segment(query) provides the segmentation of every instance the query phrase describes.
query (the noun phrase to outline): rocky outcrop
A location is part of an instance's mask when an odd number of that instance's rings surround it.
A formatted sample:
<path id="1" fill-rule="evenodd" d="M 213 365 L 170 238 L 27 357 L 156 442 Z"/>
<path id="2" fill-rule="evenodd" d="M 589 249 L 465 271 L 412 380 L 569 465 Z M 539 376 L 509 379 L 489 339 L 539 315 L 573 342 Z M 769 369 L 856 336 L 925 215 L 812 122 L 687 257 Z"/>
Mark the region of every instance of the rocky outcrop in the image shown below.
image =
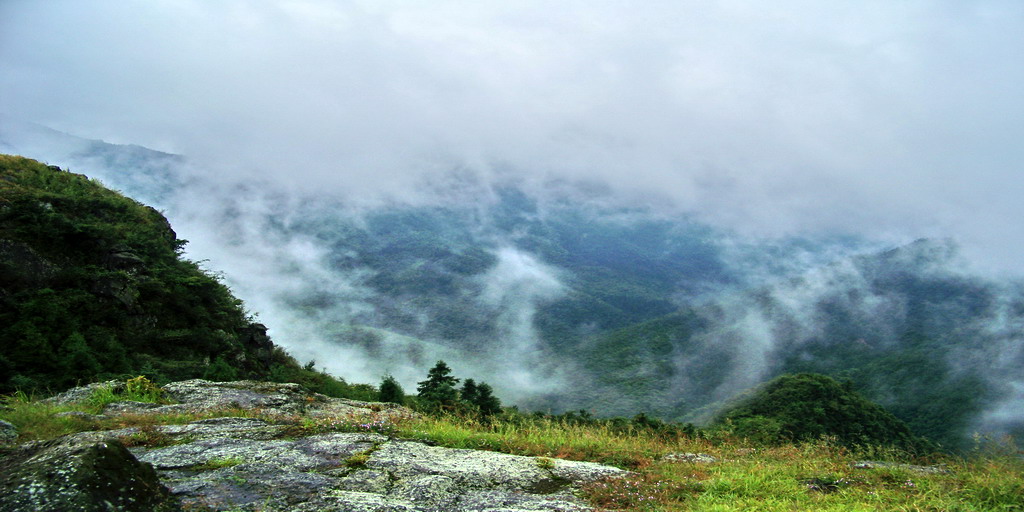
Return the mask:
<path id="1" fill-rule="evenodd" d="M 423 441 L 396 438 L 387 434 L 391 423 L 415 414 L 403 407 L 330 398 L 308 392 L 299 385 L 244 381 L 223 383 L 195 380 L 165 385 L 165 394 L 181 403 L 167 405 L 132 403 L 110 404 L 103 414 L 202 411 L 239 407 L 263 412 L 260 418 L 218 417 L 183 424 L 75 434 L 60 441 L 76 446 L 120 446 L 112 437 L 128 446 L 141 475 L 151 471 L 186 510 L 302 511 L 480 511 L 507 512 L 592 510 L 574 493 L 581 485 L 606 478 L 626 475 L 624 470 L 600 464 L 439 447 Z M 0 508 L 0 512 L 34 510 L 34 508 Z M 316 428 L 307 427 L 312 417 L 319 418 Z M 114 474 L 108 486 L 122 485 Z M 81 396 L 85 393 L 65 393 L 64 396 Z"/>
<path id="2" fill-rule="evenodd" d="M 71 436 L 51 441 L 31 443 L 5 451 L 0 458 L 0 498 L 0 512 L 23 512 L 108 511 L 143 512 L 180 510 L 151 465 L 140 462 L 115 438 L 97 439 L 93 436 Z"/>
<path id="3" fill-rule="evenodd" d="M 193 413 L 229 409 L 247 409 L 264 415 L 281 416 L 305 415 L 312 417 L 343 417 L 370 416 L 388 418 L 415 415 L 411 410 L 394 404 L 364 402 L 327 396 L 309 391 L 298 384 L 250 381 L 216 382 L 200 379 L 169 383 L 163 387 L 165 396 L 175 403 L 166 405 L 138 402 L 119 402 L 108 405 L 103 412 L 106 416 L 130 413 L 154 414 L 177 413 Z"/>
<path id="4" fill-rule="evenodd" d="M 0 239 L 0 276 L 10 283 L 22 286 L 42 286 L 49 282 L 55 273 L 58 267 L 40 255 L 28 245 L 16 241 L 5 239 Z"/>
<path id="5" fill-rule="evenodd" d="M 458 511 L 462 510 L 573 511 L 590 510 L 572 493 L 579 485 L 624 473 L 621 469 L 590 463 L 528 457 L 473 450 L 443 448 L 416 441 L 394 439 L 375 433 L 335 432 L 290 438 L 287 428 L 248 418 L 222 418 L 180 426 L 159 428 L 158 432 L 175 445 L 152 448 L 132 448 L 139 460 L 154 465 L 167 487 L 188 507 L 274 511 L 297 510 L 335 510 Z M 130 436 L 135 433 L 127 430 L 120 435 Z"/>

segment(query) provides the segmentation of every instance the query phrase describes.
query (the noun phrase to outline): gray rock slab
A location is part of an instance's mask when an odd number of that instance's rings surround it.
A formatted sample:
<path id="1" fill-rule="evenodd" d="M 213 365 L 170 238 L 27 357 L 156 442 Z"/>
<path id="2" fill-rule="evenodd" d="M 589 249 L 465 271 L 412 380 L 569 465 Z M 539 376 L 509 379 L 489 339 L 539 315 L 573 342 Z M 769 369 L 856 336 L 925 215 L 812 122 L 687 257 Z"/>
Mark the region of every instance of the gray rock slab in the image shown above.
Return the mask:
<path id="1" fill-rule="evenodd" d="M 80 419 L 87 422 L 97 422 L 103 420 L 108 419 L 108 417 L 104 415 L 95 415 L 84 412 L 78 411 L 67 411 L 54 414 L 55 417 L 72 417 Z"/>
<path id="2" fill-rule="evenodd" d="M 230 510 L 272 512 L 354 511 L 435 512 L 442 511 L 539 512 L 592 510 L 574 494 L 585 483 L 629 474 L 624 470 L 594 463 L 519 456 L 494 452 L 440 447 L 417 441 L 393 439 L 376 433 L 329 433 L 307 435 L 287 424 L 275 424 L 276 420 L 242 417 L 219 417 L 178 425 L 160 425 L 152 428 L 172 444 L 154 447 L 144 443 L 131 449 L 139 464 L 154 471 L 173 498 L 190 510 Z M 178 412 L 237 407 L 250 408 L 274 415 L 338 418 L 341 423 L 363 418 L 373 422 L 414 414 L 400 406 L 330 398 L 312 393 L 297 385 L 243 381 L 223 383 L 194 380 L 170 384 L 164 388 L 169 397 L 181 403 L 157 406 L 123 402 L 107 409 L 111 415 L 133 412 Z M 138 434 L 149 435 L 135 427 L 115 431 L 82 433 L 67 437 L 78 443 L 101 442 L 112 435 L 134 440 Z"/>
<path id="3" fill-rule="evenodd" d="M 591 462 L 574 461 L 559 459 L 546 459 L 553 462 L 553 467 L 549 470 L 555 478 L 569 480 L 575 485 L 588 483 L 607 478 L 613 478 L 626 476 L 629 472 L 618 468 Z"/>
<path id="4" fill-rule="evenodd" d="M 494 491 L 480 491 L 465 494 L 451 510 L 459 512 L 581 512 L 594 510 L 570 494 L 550 495 L 540 496 L 521 493 Z"/>
<path id="5" fill-rule="evenodd" d="M 168 425 L 157 427 L 157 431 L 177 439 L 183 438 L 197 441 L 200 440 L 227 437 L 255 440 L 267 440 L 279 438 L 289 427 L 281 425 L 274 425 L 260 419 L 239 417 L 219 417 L 192 422 L 184 425 Z"/>
<path id="6" fill-rule="evenodd" d="M 102 414 L 106 416 L 115 416 L 127 414 L 136 414 L 149 412 L 153 410 L 161 408 L 161 404 L 149 402 L 127 401 L 121 401 L 108 404 L 104 407 Z"/>
<path id="7" fill-rule="evenodd" d="M 294 512 L 421 512 L 430 510 L 404 500 L 374 493 L 347 491 L 341 490 L 321 497 L 316 500 L 301 504 L 290 510 Z"/>
<path id="8" fill-rule="evenodd" d="M 298 384 L 249 381 L 217 382 L 199 379 L 169 383 L 163 387 L 166 398 L 177 403 L 161 404 L 125 401 L 108 404 L 103 411 L 105 415 L 189 413 L 236 408 L 256 411 L 270 416 L 298 416 L 361 419 L 369 418 L 390 419 L 417 416 L 410 409 L 394 404 L 366 402 L 329 397 L 311 392 Z M 115 390 L 124 390 L 125 383 L 117 381 L 111 381 L 72 389 L 47 400 L 61 404 L 85 400 L 99 387 L 109 387 Z"/>
<path id="9" fill-rule="evenodd" d="M 380 447 L 367 461 L 367 467 L 391 472 L 400 478 L 423 474 L 447 476 L 462 487 L 475 488 L 497 488 L 511 490 L 532 491 L 553 481 L 564 480 L 568 483 L 578 484 L 626 474 L 624 470 L 593 463 L 548 459 L 543 464 L 538 458 L 475 450 L 436 447 L 414 442 L 393 442 Z M 548 469 L 545 465 L 554 466 Z"/>
<path id="10" fill-rule="evenodd" d="M 214 409 L 233 407 L 248 409 L 259 409 L 286 414 L 298 414 L 303 412 L 308 404 L 317 401 L 325 401 L 326 397 L 308 392 L 301 385 L 290 383 L 278 383 L 247 381 L 223 382 L 214 382 L 201 379 L 170 383 L 163 387 L 165 393 L 168 398 L 187 405 L 193 410 Z"/>
<path id="11" fill-rule="evenodd" d="M 446 476 L 453 479 L 461 486 L 479 488 L 525 489 L 538 480 L 550 477 L 550 473 L 542 469 L 536 460 L 532 458 L 499 453 L 464 449 L 454 449 L 431 446 L 415 442 L 392 442 L 380 447 L 367 462 L 367 467 L 390 472 L 400 478 L 407 478 L 425 474 Z"/>
<path id="12" fill-rule="evenodd" d="M 307 437 L 296 440 L 263 440 L 232 437 L 204 438 L 193 442 L 148 450 L 138 455 L 140 460 L 152 464 L 158 469 L 178 469 L 227 461 L 248 462 L 264 462 L 278 467 L 283 471 L 305 471 L 336 467 L 353 455 L 369 449 L 388 438 L 372 434 L 359 434 L 337 433 Z"/>
<path id="13" fill-rule="evenodd" d="M 443 510 L 452 510 L 460 499 L 463 492 L 456 480 L 448 476 L 427 474 L 419 475 L 402 479 L 394 485 L 389 495 L 413 503 L 422 508 L 431 508 Z"/>
<path id="14" fill-rule="evenodd" d="M 336 468 L 324 472 L 325 475 L 339 477 L 338 484 L 338 488 L 345 491 L 366 492 L 380 494 L 385 494 L 389 492 L 393 485 L 391 475 L 387 472 L 375 470 L 356 470 L 354 471 L 349 468 Z"/>
<path id="15" fill-rule="evenodd" d="M 336 479 L 314 472 L 288 471 L 275 464 L 267 463 L 245 463 L 233 467 L 197 472 L 178 471 L 166 474 L 164 480 L 172 493 L 178 497 L 186 508 L 198 509 L 202 506 L 211 507 L 215 510 L 242 509 L 251 508 L 264 511 L 289 510 L 295 505 L 308 502 L 333 490 L 336 484 Z"/>

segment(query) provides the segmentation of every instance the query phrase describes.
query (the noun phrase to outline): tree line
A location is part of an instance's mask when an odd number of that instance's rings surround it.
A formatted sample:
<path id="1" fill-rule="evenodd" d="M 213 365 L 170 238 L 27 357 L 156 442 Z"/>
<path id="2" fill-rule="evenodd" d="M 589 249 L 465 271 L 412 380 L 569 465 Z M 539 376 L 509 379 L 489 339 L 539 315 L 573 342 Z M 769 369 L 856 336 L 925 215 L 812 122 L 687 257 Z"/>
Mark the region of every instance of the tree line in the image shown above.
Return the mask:
<path id="1" fill-rule="evenodd" d="M 477 415 L 486 418 L 502 412 L 501 400 L 494 395 L 493 388 L 485 382 L 477 382 L 471 378 L 463 380 L 452 375 L 452 370 L 443 360 L 439 360 L 428 372 L 426 380 L 418 382 L 416 395 L 411 402 L 401 386 L 393 376 L 385 375 L 379 387 L 379 401 L 415 406 L 420 409 L 431 412 L 465 413 Z M 461 380 L 463 386 L 457 387 Z"/>

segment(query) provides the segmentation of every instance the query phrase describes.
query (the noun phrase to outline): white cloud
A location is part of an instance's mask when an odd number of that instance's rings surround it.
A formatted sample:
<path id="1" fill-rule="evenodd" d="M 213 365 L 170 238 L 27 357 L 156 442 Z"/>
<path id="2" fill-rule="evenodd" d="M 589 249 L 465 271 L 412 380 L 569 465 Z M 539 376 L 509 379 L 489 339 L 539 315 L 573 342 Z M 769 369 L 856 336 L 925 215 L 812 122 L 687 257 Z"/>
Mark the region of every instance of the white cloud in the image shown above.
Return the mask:
<path id="1" fill-rule="evenodd" d="M 468 166 L 490 178 L 494 167 L 512 170 L 517 179 L 595 179 L 636 197 L 668 196 L 677 207 L 748 234 L 769 236 L 808 230 L 843 230 L 906 240 L 920 236 L 956 236 L 977 262 L 1012 271 L 1024 246 L 1021 167 L 1024 69 L 1017 58 L 1024 45 L 1024 6 L 1013 1 L 945 2 L 650 2 L 639 5 L 615 2 L 511 3 L 359 1 L 202 2 L 185 0 L 144 2 L 8 0 L 0 8 L 0 94 L 5 112 L 80 135 L 180 152 L 231 175 L 264 175 L 292 187 L 335 191 L 365 198 L 386 194 L 405 198 L 418 192 L 439 167 Z"/>

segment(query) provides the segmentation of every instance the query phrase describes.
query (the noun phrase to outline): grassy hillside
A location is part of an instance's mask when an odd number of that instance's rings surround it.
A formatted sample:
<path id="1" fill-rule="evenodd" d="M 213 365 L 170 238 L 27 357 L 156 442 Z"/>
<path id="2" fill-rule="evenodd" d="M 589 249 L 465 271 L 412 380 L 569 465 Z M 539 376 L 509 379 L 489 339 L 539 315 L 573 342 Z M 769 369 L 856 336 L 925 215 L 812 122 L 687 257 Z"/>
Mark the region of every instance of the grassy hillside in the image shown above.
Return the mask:
<path id="1" fill-rule="evenodd" d="M 125 375 L 144 374 L 158 381 L 199 377 L 226 379 L 253 377 L 297 380 L 335 394 L 352 391 L 345 383 L 305 369 L 270 341 L 263 326 L 253 323 L 241 303 L 217 277 L 181 255 L 187 241 L 179 239 L 165 218 L 157 211 L 82 176 L 21 157 L 0 154 L 0 341 L 0 393 L 46 389 L 59 390 L 81 383 Z"/>

